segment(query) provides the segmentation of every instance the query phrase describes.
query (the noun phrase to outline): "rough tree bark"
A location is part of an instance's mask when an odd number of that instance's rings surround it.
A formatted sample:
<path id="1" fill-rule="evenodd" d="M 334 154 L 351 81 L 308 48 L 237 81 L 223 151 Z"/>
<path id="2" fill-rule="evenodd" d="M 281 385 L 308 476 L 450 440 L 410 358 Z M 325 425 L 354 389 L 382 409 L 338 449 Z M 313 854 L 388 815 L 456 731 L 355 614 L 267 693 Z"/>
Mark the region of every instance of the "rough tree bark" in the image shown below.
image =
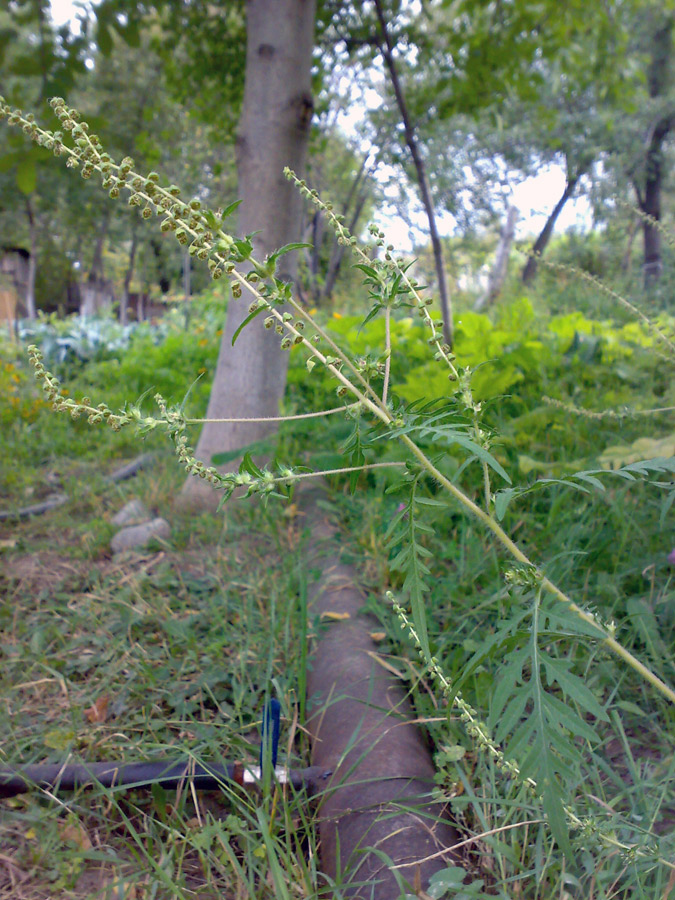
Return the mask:
<path id="1" fill-rule="evenodd" d="M 639 206 L 645 217 L 642 222 L 644 249 L 644 285 L 647 290 L 659 280 L 662 270 L 661 234 L 659 228 L 661 217 L 661 199 L 663 175 L 663 145 L 673 125 L 674 116 L 669 113 L 658 118 L 652 125 L 647 135 L 643 184 L 634 183 Z M 672 42 L 673 20 L 669 16 L 653 33 L 651 56 L 648 74 L 649 97 L 655 102 L 665 94 L 672 78 Z"/>
<path id="2" fill-rule="evenodd" d="M 451 303 L 447 283 L 441 243 L 436 224 L 435 212 L 426 171 L 400 82 L 393 55 L 393 47 L 383 10 L 381 0 L 375 0 L 375 8 L 381 32 L 379 48 L 388 71 L 403 124 L 405 140 L 411 155 L 416 173 L 422 201 L 428 219 L 430 236 L 435 264 L 443 324 L 443 333 L 445 341 L 452 347 L 453 341 L 453 320 Z"/>
<path id="3" fill-rule="evenodd" d="M 286 244 L 300 239 L 301 197 L 283 175 L 284 165 L 303 173 L 313 108 L 310 73 L 314 40 L 315 0 L 247 0 L 247 43 L 244 96 L 236 147 L 240 199 L 238 230 L 240 235 L 261 231 L 254 239 L 255 255 L 260 258 Z M 266 417 L 275 416 L 285 387 L 288 354 L 280 349 L 278 335 L 265 329 L 260 316 L 245 328 L 232 348 L 232 336 L 247 314 L 248 304 L 245 294 L 240 301 L 231 300 L 207 413 L 210 419 Z M 205 424 L 196 447 L 196 456 L 210 465 L 213 454 L 231 451 L 267 437 L 276 429 L 273 423 L 222 423 Z M 209 485 L 191 476 L 184 485 L 179 502 L 181 506 L 213 508 L 221 496 Z M 294 281 L 296 265 L 295 253 L 282 256 L 283 268 L 278 275 L 286 281 Z"/>
<path id="4" fill-rule="evenodd" d="M 551 237 L 557 220 L 565 205 L 572 195 L 580 178 L 582 173 L 580 172 L 568 178 L 565 189 L 560 199 L 549 216 L 542 230 L 532 248 L 532 254 L 529 258 L 523 270 L 521 277 L 524 284 L 532 282 L 536 274 L 538 266 L 538 258 L 544 251 Z"/>

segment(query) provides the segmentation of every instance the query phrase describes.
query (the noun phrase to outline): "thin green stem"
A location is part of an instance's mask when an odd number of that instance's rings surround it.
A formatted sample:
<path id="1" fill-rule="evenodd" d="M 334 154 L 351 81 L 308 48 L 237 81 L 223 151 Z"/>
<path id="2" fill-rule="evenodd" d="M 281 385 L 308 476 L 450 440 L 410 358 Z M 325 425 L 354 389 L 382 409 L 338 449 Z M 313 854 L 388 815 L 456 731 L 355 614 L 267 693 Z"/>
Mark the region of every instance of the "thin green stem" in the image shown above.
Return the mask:
<path id="1" fill-rule="evenodd" d="M 257 423 L 294 421 L 322 417 L 346 411 L 358 405 L 359 404 L 351 404 L 347 406 L 342 406 L 320 411 L 302 414 L 296 414 L 284 416 L 272 417 L 224 418 L 187 418 L 184 420 L 186 425 L 192 425 L 210 423 Z"/>
<path id="2" fill-rule="evenodd" d="M 637 318 L 665 344 L 670 351 L 671 355 L 675 355 L 675 343 L 643 312 L 619 293 L 602 282 L 598 277 L 575 266 L 553 262 L 538 256 L 536 257 L 545 266 L 555 271 L 569 272 L 588 282 L 621 305 Z"/>
<path id="3" fill-rule="evenodd" d="M 588 410 L 560 400 L 546 396 L 542 396 L 543 403 L 563 410 L 570 413 L 591 419 L 611 419 L 620 420 L 624 418 L 628 418 L 667 413 L 675 411 L 675 406 L 640 410 L 631 409 L 596 411 Z"/>
<path id="4" fill-rule="evenodd" d="M 405 462 L 388 461 L 388 462 L 375 463 L 365 464 L 360 466 L 346 467 L 303 473 L 294 473 L 289 476 L 282 476 L 273 480 L 275 483 L 320 477 L 336 475 L 360 471 L 385 468 L 405 468 Z"/>
<path id="5" fill-rule="evenodd" d="M 382 405 L 386 408 L 390 375 L 391 357 L 391 311 L 388 305 L 385 308 L 385 352 L 386 356 L 385 361 L 384 380 L 382 396 Z"/>
<path id="6" fill-rule="evenodd" d="M 489 528 L 506 549 L 521 563 L 533 569 L 540 574 L 542 586 L 559 600 L 567 605 L 580 618 L 599 631 L 599 636 L 606 645 L 652 685 L 671 702 L 675 704 L 675 691 L 657 676 L 625 648 L 598 623 L 594 616 L 581 608 L 549 579 L 541 574 L 539 570 L 505 532 L 496 520 L 484 511 L 442 474 L 407 435 L 398 435 L 399 439 L 407 446 L 428 472 L 452 494 L 460 503 Z"/>

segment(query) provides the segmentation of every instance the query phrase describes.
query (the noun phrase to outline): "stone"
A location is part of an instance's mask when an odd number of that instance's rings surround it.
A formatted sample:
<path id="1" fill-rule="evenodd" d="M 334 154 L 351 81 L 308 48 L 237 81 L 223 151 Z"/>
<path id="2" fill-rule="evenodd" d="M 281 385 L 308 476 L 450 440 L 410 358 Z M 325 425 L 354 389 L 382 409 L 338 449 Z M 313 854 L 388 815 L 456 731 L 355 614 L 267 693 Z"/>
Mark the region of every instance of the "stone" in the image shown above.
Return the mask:
<path id="1" fill-rule="evenodd" d="M 144 523 L 125 527 L 113 536 L 111 546 L 113 553 L 120 553 L 124 551 L 136 549 L 144 547 L 153 539 L 164 541 L 170 537 L 170 527 L 168 522 L 161 518 L 155 518 Z"/>
<path id="2" fill-rule="evenodd" d="M 140 499 L 134 498 L 125 505 L 111 520 L 114 526 L 122 527 L 141 524 L 150 520 L 151 516 L 148 510 Z"/>

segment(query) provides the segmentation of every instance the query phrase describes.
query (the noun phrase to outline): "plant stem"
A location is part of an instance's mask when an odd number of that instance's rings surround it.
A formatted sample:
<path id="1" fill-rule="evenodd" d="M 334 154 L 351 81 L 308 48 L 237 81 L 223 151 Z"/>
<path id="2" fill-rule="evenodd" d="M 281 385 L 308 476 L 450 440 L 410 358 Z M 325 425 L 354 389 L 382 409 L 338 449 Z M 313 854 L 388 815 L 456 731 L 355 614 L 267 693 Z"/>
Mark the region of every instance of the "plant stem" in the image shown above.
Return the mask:
<path id="1" fill-rule="evenodd" d="M 186 425 L 191 425 L 209 423 L 253 423 L 293 421 L 321 417 L 345 411 L 357 405 L 358 404 L 352 404 L 347 406 L 342 406 L 320 411 L 308 413 L 274 417 L 248 418 L 187 418 L 184 420 Z"/>
<path id="2" fill-rule="evenodd" d="M 519 562 L 534 569 L 540 571 L 511 539 L 494 518 L 484 511 L 442 474 L 407 435 L 399 435 L 399 439 L 406 445 L 430 474 L 440 483 L 466 508 L 488 527 L 502 544 Z M 541 583 L 546 590 L 568 606 L 580 618 L 588 624 L 597 629 L 603 642 L 668 699 L 671 703 L 675 704 L 675 691 L 643 664 L 604 629 L 591 614 L 582 609 L 576 604 L 546 576 L 542 576 Z"/>
<path id="3" fill-rule="evenodd" d="M 386 408 L 390 374 L 391 356 L 391 324 L 390 319 L 391 313 L 390 306 L 385 306 L 385 349 L 386 357 L 385 362 L 384 381 L 382 397 L 382 405 Z"/>

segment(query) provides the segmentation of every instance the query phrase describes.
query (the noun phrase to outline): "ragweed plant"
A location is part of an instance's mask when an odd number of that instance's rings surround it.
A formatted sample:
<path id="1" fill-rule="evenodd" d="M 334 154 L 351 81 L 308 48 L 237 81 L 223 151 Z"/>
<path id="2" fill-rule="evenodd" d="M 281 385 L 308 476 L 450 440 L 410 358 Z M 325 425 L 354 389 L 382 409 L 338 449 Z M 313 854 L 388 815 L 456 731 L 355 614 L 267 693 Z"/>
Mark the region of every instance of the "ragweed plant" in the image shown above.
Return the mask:
<path id="1" fill-rule="evenodd" d="M 577 602 L 547 576 L 544 567 L 531 560 L 500 524 L 507 504 L 515 493 L 508 474 L 491 451 L 492 435 L 483 425 L 481 405 L 472 394 L 472 370 L 460 366 L 442 337 L 442 326 L 405 263 L 373 225 L 370 232 L 382 255 L 375 259 L 362 248 L 332 208 L 291 171 L 285 173 L 307 200 L 322 210 L 341 244 L 352 250 L 372 304 L 365 321 L 382 314 L 385 324 L 384 346 L 378 357 L 358 358 L 336 343 L 294 298 L 291 286 L 276 276 L 279 258 L 303 245 L 290 243 L 260 261 L 254 257 L 253 236 L 236 237 L 224 229 L 237 204 L 216 212 L 203 208 L 198 198 L 183 200 L 177 185 L 164 186 L 158 173 L 140 174 L 129 156 L 117 164 L 77 113 L 58 98 L 50 102 L 63 130 L 51 132 L 39 127 L 33 117 L 11 108 L 0 97 L 0 116 L 88 178 L 97 176 L 113 200 L 126 194 L 128 205 L 139 208 L 144 219 L 159 217 L 161 231 L 173 234 L 191 255 L 206 262 L 213 279 L 228 277 L 234 298 L 249 297 L 248 313 L 233 339 L 257 316 L 265 314 L 264 326 L 279 334 L 281 349 L 304 348 L 309 376 L 319 366 L 332 378 L 341 406 L 302 416 L 322 416 L 342 411 L 352 423 L 352 434 L 343 449 L 347 466 L 320 472 L 286 464 L 261 469 L 246 452 L 238 472 L 224 473 L 194 456 L 187 429 L 203 421 L 187 418 L 183 406 L 170 406 L 161 395 L 155 397 L 159 414 L 148 417 L 133 403 L 117 414 L 104 403 L 69 398 L 56 378 L 46 369 L 36 347 L 29 348 L 31 361 L 52 408 L 116 430 L 131 426 L 141 434 L 161 427 L 167 432 L 186 471 L 213 484 L 227 499 L 238 488 L 263 497 L 285 496 L 302 479 L 325 474 L 357 473 L 371 467 L 401 467 L 400 489 L 407 497 L 387 533 L 390 547 L 402 546 L 391 565 L 404 571 L 405 604 L 395 601 L 394 611 L 418 647 L 421 658 L 438 683 L 445 699 L 456 706 L 471 739 L 494 759 L 506 776 L 525 785 L 542 803 L 556 840 L 569 851 L 569 827 L 583 836 L 589 828 L 569 803 L 568 787 L 574 782 L 581 740 L 592 742 L 597 738 L 590 722 L 608 717 L 603 706 L 570 667 L 550 652 L 550 641 L 569 635 L 610 652 L 645 679 L 663 699 L 675 704 L 675 691 L 617 640 L 615 625 Z M 466 703 L 432 654 L 427 629 L 425 596 L 429 591 L 424 509 L 453 502 L 478 521 L 515 562 L 504 574 L 520 610 L 480 648 L 469 669 L 492 649 L 506 648 L 488 723 Z M 448 396 L 442 403 L 402 404 L 391 385 L 391 316 L 398 308 L 413 309 L 427 330 L 430 354 L 448 375 Z M 441 448 L 458 447 L 466 453 L 467 463 L 477 462 L 482 472 L 482 496 L 480 504 L 443 471 L 443 465 L 422 449 L 429 440 Z M 407 452 L 403 462 L 368 462 L 374 444 L 397 441 Z M 623 845 L 609 833 L 602 839 L 626 853 L 653 854 L 652 848 Z M 425 478 L 437 486 L 436 497 L 423 496 L 418 487 Z M 596 473 L 578 473 L 578 479 L 593 487 Z M 643 466 L 628 473 L 631 478 L 642 477 L 651 469 Z M 659 332 L 667 351 L 674 347 L 671 338 Z M 664 462 L 657 471 L 674 471 Z M 508 486 L 495 490 L 493 480 Z"/>

